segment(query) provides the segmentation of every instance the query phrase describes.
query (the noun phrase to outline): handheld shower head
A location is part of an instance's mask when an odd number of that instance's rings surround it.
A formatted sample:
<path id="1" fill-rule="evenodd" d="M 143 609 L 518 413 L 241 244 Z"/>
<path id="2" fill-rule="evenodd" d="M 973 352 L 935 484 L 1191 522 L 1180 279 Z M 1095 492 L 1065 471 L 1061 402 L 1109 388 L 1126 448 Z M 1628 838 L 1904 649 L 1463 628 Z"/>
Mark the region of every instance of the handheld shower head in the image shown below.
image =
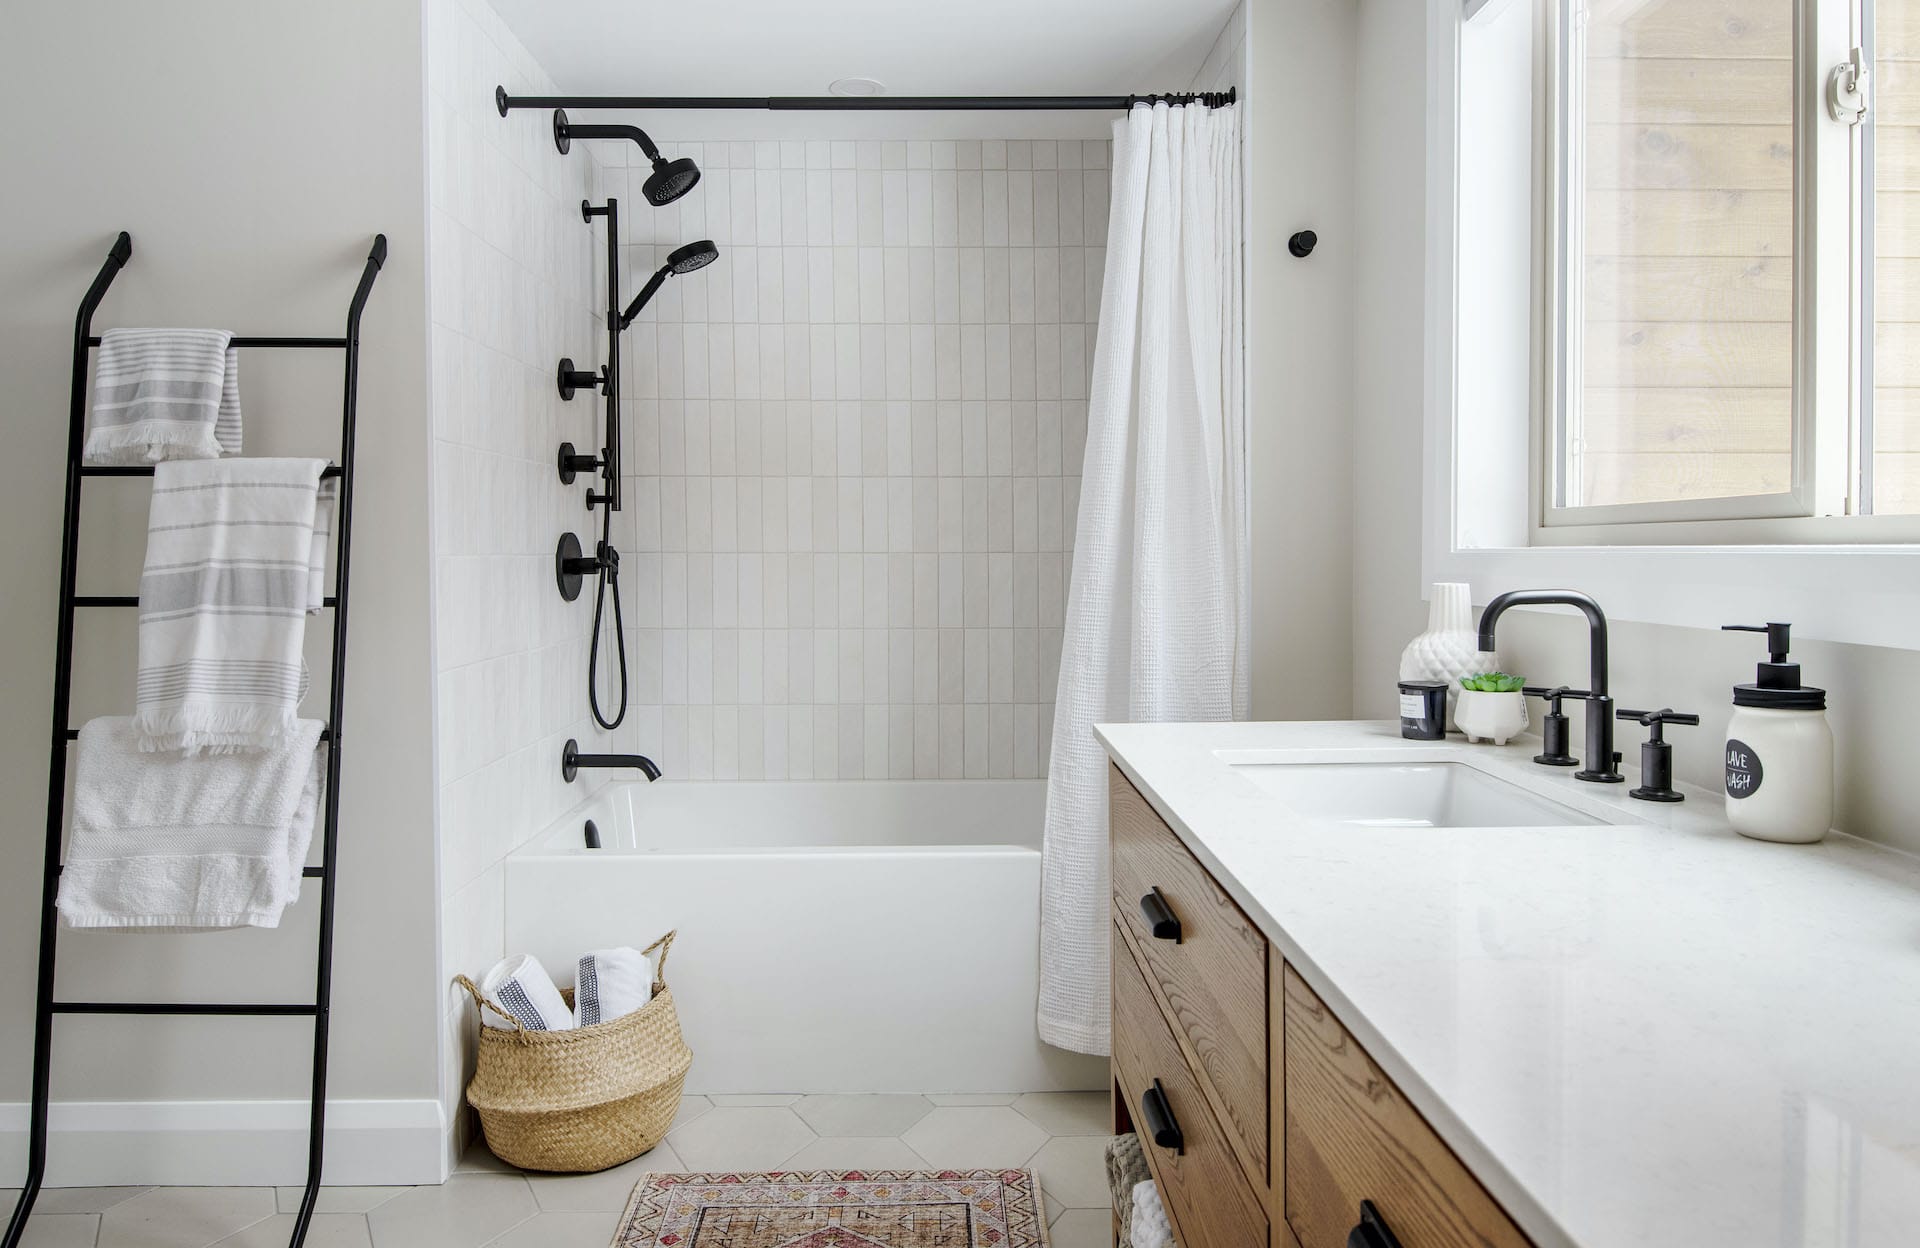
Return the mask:
<path id="1" fill-rule="evenodd" d="M 718 247 L 710 240 L 702 240 L 681 246 L 668 255 L 666 266 L 676 275 L 690 273 L 704 267 L 718 258 Z"/>
<path id="2" fill-rule="evenodd" d="M 650 204 L 657 207 L 672 203 L 690 191 L 699 181 L 701 174 L 697 164 L 690 158 L 680 158 L 670 161 L 657 155 L 653 159 L 653 172 L 643 183 L 643 195 Z"/>
<path id="3" fill-rule="evenodd" d="M 717 246 L 710 240 L 702 240 L 679 247 L 669 254 L 666 261 L 651 277 L 620 317 L 620 328 L 625 329 L 656 294 L 669 276 L 690 273 L 705 267 L 719 257 Z"/>

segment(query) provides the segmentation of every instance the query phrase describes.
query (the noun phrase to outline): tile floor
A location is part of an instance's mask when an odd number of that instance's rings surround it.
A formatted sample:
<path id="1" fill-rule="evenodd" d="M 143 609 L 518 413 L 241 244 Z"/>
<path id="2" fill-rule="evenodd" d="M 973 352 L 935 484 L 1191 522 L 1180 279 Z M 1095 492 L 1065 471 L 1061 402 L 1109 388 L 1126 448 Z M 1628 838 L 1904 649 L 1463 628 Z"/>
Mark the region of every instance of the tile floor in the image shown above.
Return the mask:
<path id="1" fill-rule="evenodd" d="M 1053 1248 L 1101 1248 L 1109 1242 L 1110 1218 L 1103 1159 L 1108 1109 L 1105 1092 L 990 1096 L 688 1096 L 665 1142 L 640 1159 L 601 1174 L 581 1176 L 522 1175 L 476 1145 L 445 1186 L 325 1188 L 306 1244 L 316 1248 L 606 1248 L 632 1187 L 648 1171 L 1030 1166 L 1045 1191 Z M 94 1188 L 45 1190 L 25 1240 L 25 1248 L 273 1248 L 285 1244 L 301 1192 L 296 1188 Z"/>

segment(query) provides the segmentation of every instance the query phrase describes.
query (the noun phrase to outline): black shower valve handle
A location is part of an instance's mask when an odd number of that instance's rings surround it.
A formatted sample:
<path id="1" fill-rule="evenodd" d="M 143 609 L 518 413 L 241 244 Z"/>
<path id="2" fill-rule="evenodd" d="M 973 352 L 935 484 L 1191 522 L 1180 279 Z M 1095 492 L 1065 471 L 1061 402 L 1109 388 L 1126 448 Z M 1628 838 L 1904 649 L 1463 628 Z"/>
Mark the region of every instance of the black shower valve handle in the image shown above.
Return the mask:
<path id="1" fill-rule="evenodd" d="M 608 385 L 608 370 L 605 365 L 597 369 L 578 369 L 571 357 L 563 357 L 559 362 L 556 372 L 557 391 L 563 401 L 571 401 L 580 390 L 601 389 Z"/>

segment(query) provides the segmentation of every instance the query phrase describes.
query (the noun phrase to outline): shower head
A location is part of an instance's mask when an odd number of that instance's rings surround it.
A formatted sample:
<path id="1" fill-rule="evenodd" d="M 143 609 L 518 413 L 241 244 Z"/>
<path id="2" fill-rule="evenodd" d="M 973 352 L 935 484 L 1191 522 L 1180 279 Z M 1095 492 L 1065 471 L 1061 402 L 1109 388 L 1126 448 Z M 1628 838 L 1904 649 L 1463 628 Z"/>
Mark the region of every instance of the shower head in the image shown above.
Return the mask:
<path id="1" fill-rule="evenodd" d="M 553 118 L 554 140 L 561 154 L 569 152 L 572 138 L 604 138 L 627 139 L 637 144 L 652 164 L 653 172 L 643 184 L 643 195 L 651 205 L 658 207 L 671 203 L 683 196 L 697 184 L 701 175 L 697 165 L 690 157 L 668 161 L 644 131 L 635 126 L 612 124 L 583 124 L 571 122 L 564 111 L 556 108 Z"/>
<path id="2" fill-rule="evenodd" d="M 703 240 L 681 246 L 669 254 L 666 261 L 652 276 L 619 318 L 620 328 L 625 329 L 655 295 L 669 276 L 690 273 L 705 267 L 719 257 L 717 246 L 710 240 Z"/>
<path id="3" fill-rule="evenodd" d="M 718 258 L 717 246 L 710 240 L 702 240 L 676 249 L 667 257 L 666 266 L 675 275 L 687 274 L 704 267 Z"/>
<path id="4" fill-rule="evenodd" d="M 693 189 L 700 179 L 700 170 L 692 159 L 683 157 L 670 161 L 656 155 L 653 159 L 653 172 L 643 183 L 643 195 L 651 205 L 658 207 L 672 203 Z"/>

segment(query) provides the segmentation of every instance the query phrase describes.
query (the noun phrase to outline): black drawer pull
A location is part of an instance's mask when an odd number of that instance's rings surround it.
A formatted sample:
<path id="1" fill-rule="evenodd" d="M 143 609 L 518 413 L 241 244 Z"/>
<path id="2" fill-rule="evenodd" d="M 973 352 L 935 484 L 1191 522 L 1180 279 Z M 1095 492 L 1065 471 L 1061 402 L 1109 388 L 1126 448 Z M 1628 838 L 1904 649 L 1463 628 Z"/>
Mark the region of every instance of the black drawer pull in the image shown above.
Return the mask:
<path id="1" fill-rule="evenodd" d="M 1155 1079 L 1151 1088 L 1144 1092 L 1141 1099 L 1142 1115 L 1154 1144 L 1179 1154 L 1184 1154 L 1184 1138 L 1168 1102 L 1160 1080 Z"/>
<path id="2" fill-rule="evenodd" d="M 1166 902 L 1158 886 L 1140 898 L 1139 909 L 1154 939 L 1169 940 L 1179 944 L 1182 939 L 1181 923 Z"/>
<path id="3" fill-rule="evenodd" d="M 1360 1207 L 1360 1220 L 1350 1232 L 1347 1238 L 1347 1248 L 1401 1248 L 1399 1242 L 1370 1200 L 1362 1200 Z"/>

